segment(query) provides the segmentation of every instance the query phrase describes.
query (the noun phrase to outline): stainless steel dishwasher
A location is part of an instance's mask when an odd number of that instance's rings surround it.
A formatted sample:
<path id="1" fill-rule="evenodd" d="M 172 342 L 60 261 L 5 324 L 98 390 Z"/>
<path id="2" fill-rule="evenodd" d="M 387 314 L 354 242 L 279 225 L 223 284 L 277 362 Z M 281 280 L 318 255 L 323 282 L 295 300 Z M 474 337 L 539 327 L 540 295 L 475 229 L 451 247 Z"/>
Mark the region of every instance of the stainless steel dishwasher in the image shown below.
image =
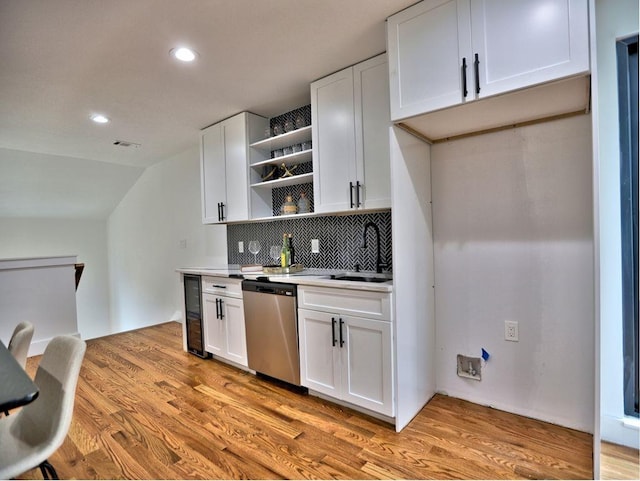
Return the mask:
<path id="1" fill-rule="evenodd" d="M 248 367 L 260 373 L 300 387 L 300 371 L 297 322 L 297 289 L 295 285 L 258 280 L 244 280 L 242 284 L 247 347 Z"/>

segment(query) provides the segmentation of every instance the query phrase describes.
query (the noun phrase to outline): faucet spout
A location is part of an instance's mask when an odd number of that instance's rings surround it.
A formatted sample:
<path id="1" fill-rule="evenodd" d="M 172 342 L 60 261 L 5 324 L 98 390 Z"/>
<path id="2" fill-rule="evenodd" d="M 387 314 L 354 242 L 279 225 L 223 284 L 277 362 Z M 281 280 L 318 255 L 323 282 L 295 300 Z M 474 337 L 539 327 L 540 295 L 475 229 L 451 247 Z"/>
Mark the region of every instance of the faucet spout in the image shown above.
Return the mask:
<path id="1" fill-rule="evenodd" d="M 367 233 L 369 228 L 373 229 L 376 235 L 376 273 L 382 273 L 382 265 L 380 247 L 380 232 L 378 227 L 375 223 L 371 222 L 367 222 L 364 227 L 363 234 L 363 238 L 362 249 L 367 248 Z"/>

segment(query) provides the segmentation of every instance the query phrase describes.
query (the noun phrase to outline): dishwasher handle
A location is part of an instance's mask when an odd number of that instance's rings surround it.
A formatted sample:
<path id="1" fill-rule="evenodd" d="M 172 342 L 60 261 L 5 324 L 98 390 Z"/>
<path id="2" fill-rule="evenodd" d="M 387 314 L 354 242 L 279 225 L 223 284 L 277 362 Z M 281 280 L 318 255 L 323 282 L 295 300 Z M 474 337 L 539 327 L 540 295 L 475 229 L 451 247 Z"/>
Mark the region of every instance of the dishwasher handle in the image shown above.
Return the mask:
<path id="1" fill-rule="evenodd" d="M 256 292 L 263 293 L 271 294 L 275 294 L 276 292 L 275 288 L 269 287 L 258 286 L 256 289 Z"/>

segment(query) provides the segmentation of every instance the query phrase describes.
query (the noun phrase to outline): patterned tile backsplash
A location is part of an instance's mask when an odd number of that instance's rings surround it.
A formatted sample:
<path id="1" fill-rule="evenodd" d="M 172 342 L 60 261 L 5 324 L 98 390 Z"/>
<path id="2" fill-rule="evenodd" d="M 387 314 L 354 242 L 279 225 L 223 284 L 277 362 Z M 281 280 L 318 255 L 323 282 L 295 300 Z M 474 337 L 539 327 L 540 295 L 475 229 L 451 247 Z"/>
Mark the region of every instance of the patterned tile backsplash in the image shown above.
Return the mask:
<path id="1" fill-rule="evenodd" d="M 291 218 L 258 223 L 227 225 L 228 259 L 229 264 L 246 264 L 253 263 L 255 257 L 248 250 L 249 240 L 258 240 L 261 244 L 261 249 L 257 256 L 258 263 L 265 265 L 279 264 L 279 257 L 276 261 L 269 256 L 271 245 L 281 247 L 283 233 L 292 233 L 295 252 L 295 261 L 309 268 L 327 268 L 352 270 L 357 263 L 362 270 L 371 271 L 375 270 L 376 254 L 375 234 L 373 229 L 369 229 L 367 235 L 367 249 L 362 249 L 364 225 L 369 222 L 375 223 L 380 230 L 381 244 L 381 260 L 390 267 L 392 258 L 391 212 L 382 212 L 337 216 L 332 216 Z M 311 253 L 311 239 L 319 239 L 320 253 Z M 244 241 L 244 253 L 238 253 L 238 241 Z"/>

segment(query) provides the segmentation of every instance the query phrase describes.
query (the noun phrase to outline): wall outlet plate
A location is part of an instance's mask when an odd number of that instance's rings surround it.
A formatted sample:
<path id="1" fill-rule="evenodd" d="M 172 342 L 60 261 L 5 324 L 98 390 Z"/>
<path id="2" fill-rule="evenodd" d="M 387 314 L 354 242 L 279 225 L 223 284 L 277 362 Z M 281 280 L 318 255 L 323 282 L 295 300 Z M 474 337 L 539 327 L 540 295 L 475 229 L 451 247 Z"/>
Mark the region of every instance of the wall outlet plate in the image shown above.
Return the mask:
<path id="1" fill-rule="evenodd" d="M 519 336 L 518 321 L 505 321 L 504 336 L 505 340 L 510 341 L 519 342 Z"/>
<path id="2" fill-rule="evenodd" d="M 470 357 L 459 354 L 457 356 L 457 376 L 463 377 L 479 381 L 481 381 L 481 357 Z"/>
<path id="3" fill-rule="evenodd" d="M 243 241 L 239 241 L 238 244 L 238 252 L 240 253 L 244 253 L 244 243 Z"/>
<path id="4" fill-rule="evenodd" d="M 319 244 L 319 240 L 317 239 L 311 239 L 311 252 L 314 253 L 319 253 L 320 251 Z"/>

